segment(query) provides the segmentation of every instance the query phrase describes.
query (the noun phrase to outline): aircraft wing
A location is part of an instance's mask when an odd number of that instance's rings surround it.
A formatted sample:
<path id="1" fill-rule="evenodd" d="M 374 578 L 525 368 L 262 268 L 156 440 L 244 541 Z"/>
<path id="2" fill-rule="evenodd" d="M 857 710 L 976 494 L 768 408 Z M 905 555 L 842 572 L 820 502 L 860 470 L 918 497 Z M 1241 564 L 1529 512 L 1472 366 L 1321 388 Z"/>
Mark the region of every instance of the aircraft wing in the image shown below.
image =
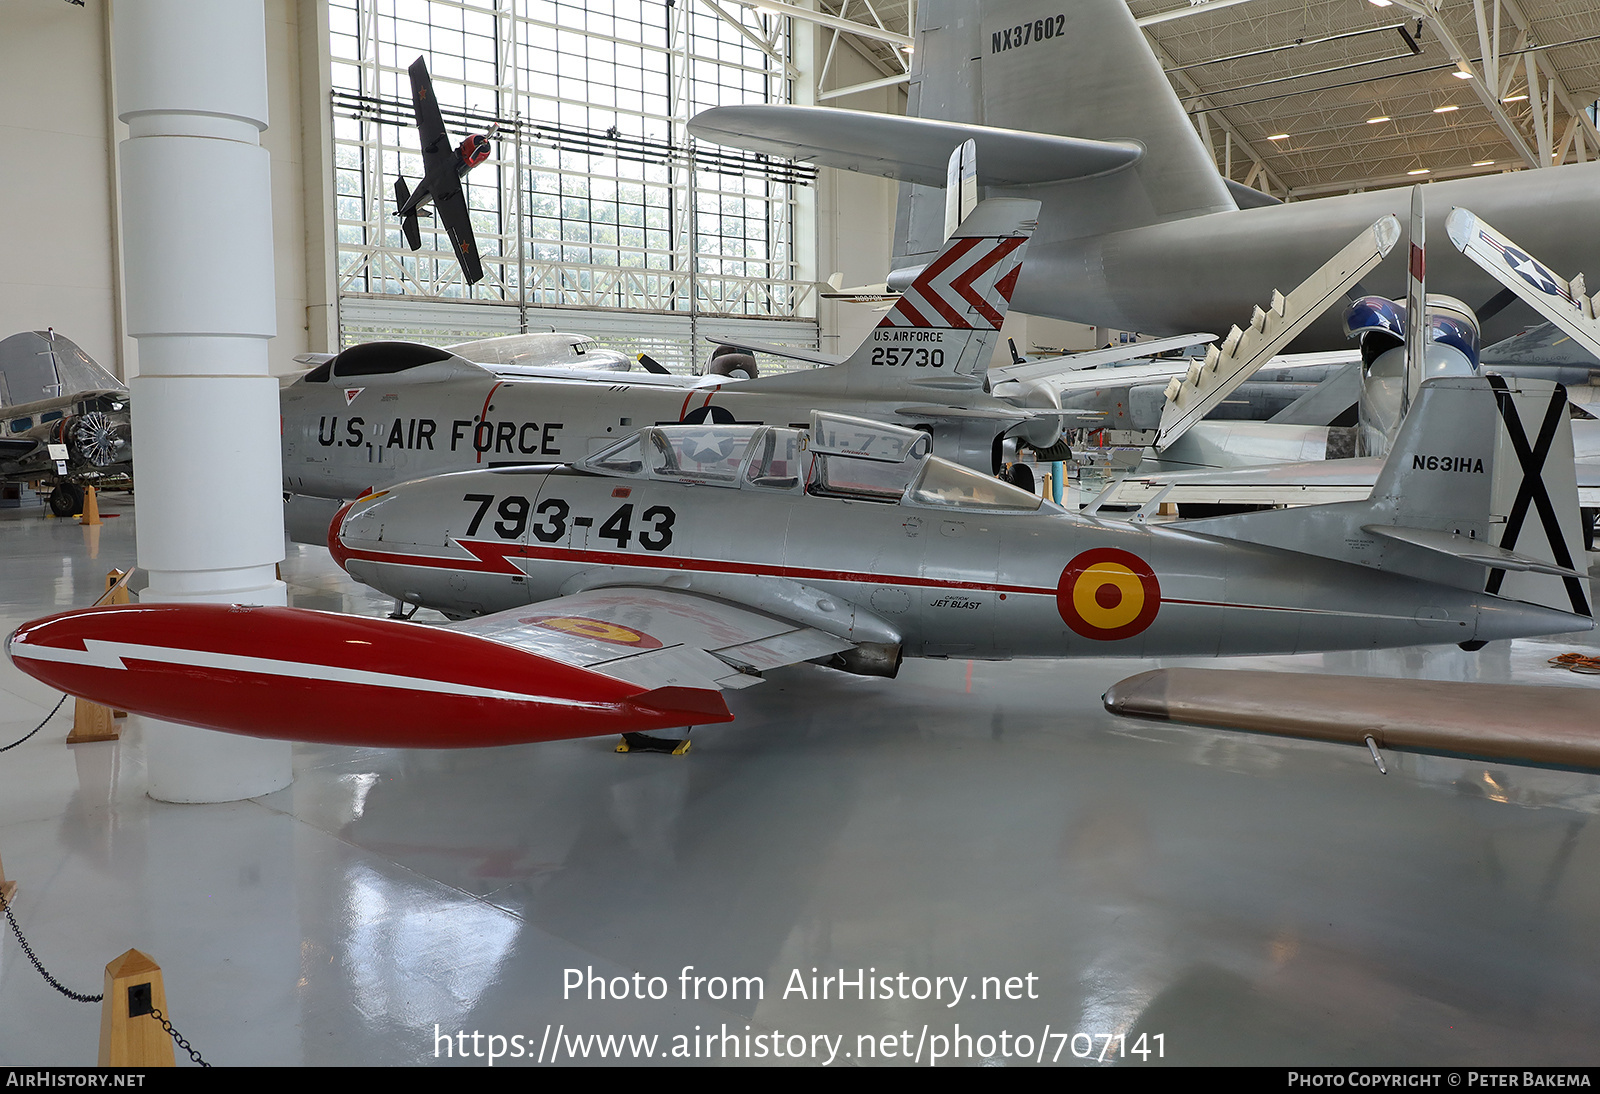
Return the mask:
<path id="1" fill-rule="evenodd" d="M 1219 347 L 1213 347 L 1203 363 L 1194 363 L 1184 380 L 1173 380 L 1167 388 L 1167 400 L 1155 445 L 1158 450 L 1167 448 L 1227 397 L 1241 383 L 1338 300 L 1390 251 L 1400 236 L 1400 224 L 1395 216 L 1386 214 L 1285 296 L 1274 289 L 1270 311 L 1255 307 L 1252 320 L 1244 331 L 1235 325 Z"/>
<path id="2" fill-rule="evenodd" d="M 454 183 L 449 189 L 434 196 L 436 210 L 449 236 L 466 281 L 470 285 L 482 279 L 483 273 L 470 220 L 470 216 L 462 184 L 452 176 Z"/>
<path id="3" fill-rule="evenodd" d="M 451 628 L 600 673 L 642 688 L 684 687 L 721 690 L 743 688 L 760 682 L 759 672 L 851 649 L 856 644 L 829 633 L 726 601 L 672 589 L 632 586 L 594 589 L 455 624 Z"/>
<path id="4" fill-rule="evenodd" d="M 1548 269 L 1536 258 L 1519 248 L 1507 237 L 1465 209 L 1455 207 L 1446 219 L 1447 232 L 1453 245 L 1594 356 L 1600 356 L 1600 323 L 1593 298 L 1588 295 L 1582 274 L 1577 274 L 1570 283 Z"/>
<path id="5" fill-rule="evenodd" d="M 1382 458 L 1364 457 L 1349 459 L 1322 460 L 1238 469 L 1127 476 L 1108 487 L 1098 500 L 1098 504 L 1141 505 L 1159 497 L 1162 502 L 1239 505 L 1303 505 L 1368 499 L 1384 462 Z"/>
<path id="6" fill-rule="evenodd" d="M 36 621 L 12 634 L 6 652 L 62 690 L 111 698 L 118 708 L 247 736 L 372 747 L 462 748 L 492 746 L 726 722 L 733 719 L 720 692 L 758 682 L 762 670 L 847 650 L 856 643 L 763 612 L 676 590 L 632 587 L 592 590 L 444 627 L 291 608 L 194 604 L 84 609 Z"/>
<path id="7" fill-rule="evenodd" d="M 718 106 L 694 116 L 688 128 L 699 139 L 817 164 L 936 187 L 946 186 L 949 149 L 972 139 L 977 145 L 978 185 L 1025 185 L 1099 175 L 1128 166 L 1142 158 L 1143 147 L 1134 141 L 1104 141 L 826 107 L 773 105 Z"/>
<path id="8" fill-rule="evenodd" d="M 707 339 L 717 345 L 737 348 L 805 362 L 820 366 L 835 366 L 843 363 L 849 358 L 845 355 L 834 355 L 811 350 L 752 341 L 717 338 Z"/>
<path id="9" fill-rule="evenodd" d="M 1018 364 L 989 368 L 988 375 L 992 383 L 1051 378 L 1063 373 L 1088 369 L 1101 365 L 1153 357 L 1161 353 L 1215 341 L 1216 335 L 1209 333 L 1193 333 L 1138 343 L 1133 343 Z M 1172 361 L 1172 366 L 1177 373 L 1185 372 L 1191 362 Z"/>
<path id="10" fill-rule="evenodd" d="M 1116 714 L 1348 744 L 1367 749 L 1376 761 L 1380 749 L 1449 754 L 1483 760 L 1591 770 L 1600 769 L 1600 742 L 1593 730 L 1600 713 L 1600 694 L 1595 689 L 1360 677 L 1263 671 L 1174 668 L 1145 672 L 1116 683 L 1102 698 L 1106 709 Z"/>
<path id="11" fill-rule="evenodd" d="M 425 176 L 432 176 L 441 159 L 454 154 L 437 104 L 424 58 L 419 56 L 409 69 L 415 114 L 425 166 Z"/>

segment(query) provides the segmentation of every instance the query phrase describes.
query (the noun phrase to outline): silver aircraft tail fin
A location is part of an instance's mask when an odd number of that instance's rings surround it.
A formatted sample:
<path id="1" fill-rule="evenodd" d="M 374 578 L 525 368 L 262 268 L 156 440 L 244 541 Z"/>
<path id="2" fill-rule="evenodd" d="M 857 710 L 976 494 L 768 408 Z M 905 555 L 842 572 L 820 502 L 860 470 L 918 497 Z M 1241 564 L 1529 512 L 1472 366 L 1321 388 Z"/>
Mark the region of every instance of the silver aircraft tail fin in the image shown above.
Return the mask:
<path id="1" fill-rule="evenodd" d="M 1049 185 L 1048 216 L 1053 232 L 1068 237 L 1114 231 L 1238 207 L 1124 0 L 1076 0 L 1068 4 L 1038 0 L 925 0 L 917 6 L 918 23 L 907 110 L 909 116 L 1103 141 L 1135 141 L 1145 149 L 1137 164 L 1111 174 Z M 945 196 L 936 188 L 905 183 L 901 187 L 895 267 L 911 265 L 939 246 Z"/>
<path id="2" fill-rule="evenodd" d="M 1426 312 L 1425 249 L 1425 223 L 1423 186 L 1417 185 L 1412 188 L 1410 221 L 1408 230 L 1409 250 L 1406 304 L 1407 316 L 1405 335 L 1405 373 L 1399 413 L 1404 417 L 1417 394 L 1425 368 L 1426 349 L 1430 338 Z"/>
<path id="3" fill-rule="evenodd" d="M 99 365 L 71 340 L 51 330 L 20 332 L 0 341 L 0 408 L 34 404 L 54 399 L 68 400 L 82 392 L 124 390 L 125 385 Z"/>
<path id="4" fill-rule="evenodd" d="M 865 397 L 889 394 L 930 398 L 936 389 L 981 389 L 1015 288 L 1029 237 L 1037 227 L 1038 201 L 1000 197 L 980 203 L 888 311 L 866 340 L 835 367 L 743 381 L 741 391 L 801 391 Z"/>
<path id="5" fill-rule="evenodd" d="M 1592 616 L 1577 494 L 1570 416 L 1565 388 L 1550 381 L 1488 378 L 1440 378 L 1423 383 L 1367 504 L 1361 530 L 1378 538 L 1384 547 L 1409 546 L 1475 566 L 1482 577 L 1467 577 L 1491 594 L 1588 617 Z"/>
<path id="6" fill-rule="evenodd" d="M 1488 377 L 1438 377 L 1424 382 L 1367 500 L 1269 511 L 1184 523 L 1192 530 L 1356 563 L 1556 610 L 1586 620 L 1592 618 L 1586 556 L 1583 551 L 1570 419 L 1565 388 L 1550 381 Z"/>

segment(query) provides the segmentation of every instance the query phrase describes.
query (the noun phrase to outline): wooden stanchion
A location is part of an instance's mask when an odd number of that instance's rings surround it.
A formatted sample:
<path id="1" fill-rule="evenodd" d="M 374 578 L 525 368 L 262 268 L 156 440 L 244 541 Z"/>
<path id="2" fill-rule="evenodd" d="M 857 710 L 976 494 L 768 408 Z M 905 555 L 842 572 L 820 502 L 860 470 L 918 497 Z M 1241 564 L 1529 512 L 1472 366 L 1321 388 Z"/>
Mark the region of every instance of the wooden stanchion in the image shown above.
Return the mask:
<path id="1" fill-rule="evenodd" d="M 4 873 L 3 863 L 0 863 L 0 896 L 8 906 L 12 903 L 17 889 L 17 883 L 6 879 Z"/>
<path id="2" fill-rule="evenodd" d="M 86 488 L 83 511 L 80 517 L 80 525 L 99 525 L 103 523 L 98 512 L 97 491 L 92 485 Z"/>
<path id="3" fill-rule="evenodd" d="M 158 1010 L 165 1016 L 168 1012 L 160 968 L 150 957 L 132 948 L 106 966 L 98 1063 L 102 1067 L 175 1067 L 173 1038 L 152 1015 L 152 1010 Z"/>
<path id="4" fill-rule="evenodd" d="M 120 739 L 120 728 L 114 722 L 115 717 L 126 717 L 126 713 L 83 699 L 75 699 L 73 728 L 66 739 L 68 745 Z M 96 606 L 108 604 L 128 604 L 127 580 L 128 572 L 112 569 L 106 576 L 106 592 L 96 601 Z"/>

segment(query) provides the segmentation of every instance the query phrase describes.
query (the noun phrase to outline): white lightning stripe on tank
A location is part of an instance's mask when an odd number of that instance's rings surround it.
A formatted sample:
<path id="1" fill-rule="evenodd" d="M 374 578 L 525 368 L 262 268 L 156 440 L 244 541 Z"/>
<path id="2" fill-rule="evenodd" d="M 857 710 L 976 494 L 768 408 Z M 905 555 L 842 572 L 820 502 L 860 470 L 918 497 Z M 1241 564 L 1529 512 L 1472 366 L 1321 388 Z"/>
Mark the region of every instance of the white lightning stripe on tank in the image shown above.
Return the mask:
<path id="1" fill-rule="evenodd" d="M 216 652 L 87 639 L 83 651 L 40 645 L 12 643 L 8 651 L 11 657 L 126 671 L 125 659 L 289 678 L 428 692 L 446 691 L 459 696 L 578 706 L 592 705 L 584 701 L 541 695 L 532 695 L 470 685 L 454 681 L 425 679 L 349 668 Z"/>
<path id="2" fill-rule="evenodd" d="M 879 327 L 919 327 L 997 330 L 1010 302 L 998 286 L 1021 263 L 1022 236 L 953 239 L 943 254 L 914 283 L 880 323 Z"/>

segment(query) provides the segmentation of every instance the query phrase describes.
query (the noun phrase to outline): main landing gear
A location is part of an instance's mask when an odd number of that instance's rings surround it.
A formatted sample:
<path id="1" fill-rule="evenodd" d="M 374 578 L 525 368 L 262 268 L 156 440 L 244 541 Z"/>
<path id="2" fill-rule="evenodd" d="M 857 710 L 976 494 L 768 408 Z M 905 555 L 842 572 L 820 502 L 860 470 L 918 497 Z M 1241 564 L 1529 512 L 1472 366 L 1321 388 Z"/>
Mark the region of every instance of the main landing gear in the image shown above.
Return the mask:
<path id="1" fill-rule="evenodd" d="M 680 739 L 654 737 L 647 734 L 634 732 L 622 734 L 622 739 L 615 749 L 616 753 L 643 752 L 663 753 L 678 756 L 685 755 L 690 749 L 691 743 L 687 737 Z"/>
<path id="2" fill-rule="evenodd" d="M 59 482 L 54 488 L 49 496 L 48 503 L 52 513 L 58 518 L 67 518 L 82 512 L 85 496 L 83 488 L 75 483 Z"/>

